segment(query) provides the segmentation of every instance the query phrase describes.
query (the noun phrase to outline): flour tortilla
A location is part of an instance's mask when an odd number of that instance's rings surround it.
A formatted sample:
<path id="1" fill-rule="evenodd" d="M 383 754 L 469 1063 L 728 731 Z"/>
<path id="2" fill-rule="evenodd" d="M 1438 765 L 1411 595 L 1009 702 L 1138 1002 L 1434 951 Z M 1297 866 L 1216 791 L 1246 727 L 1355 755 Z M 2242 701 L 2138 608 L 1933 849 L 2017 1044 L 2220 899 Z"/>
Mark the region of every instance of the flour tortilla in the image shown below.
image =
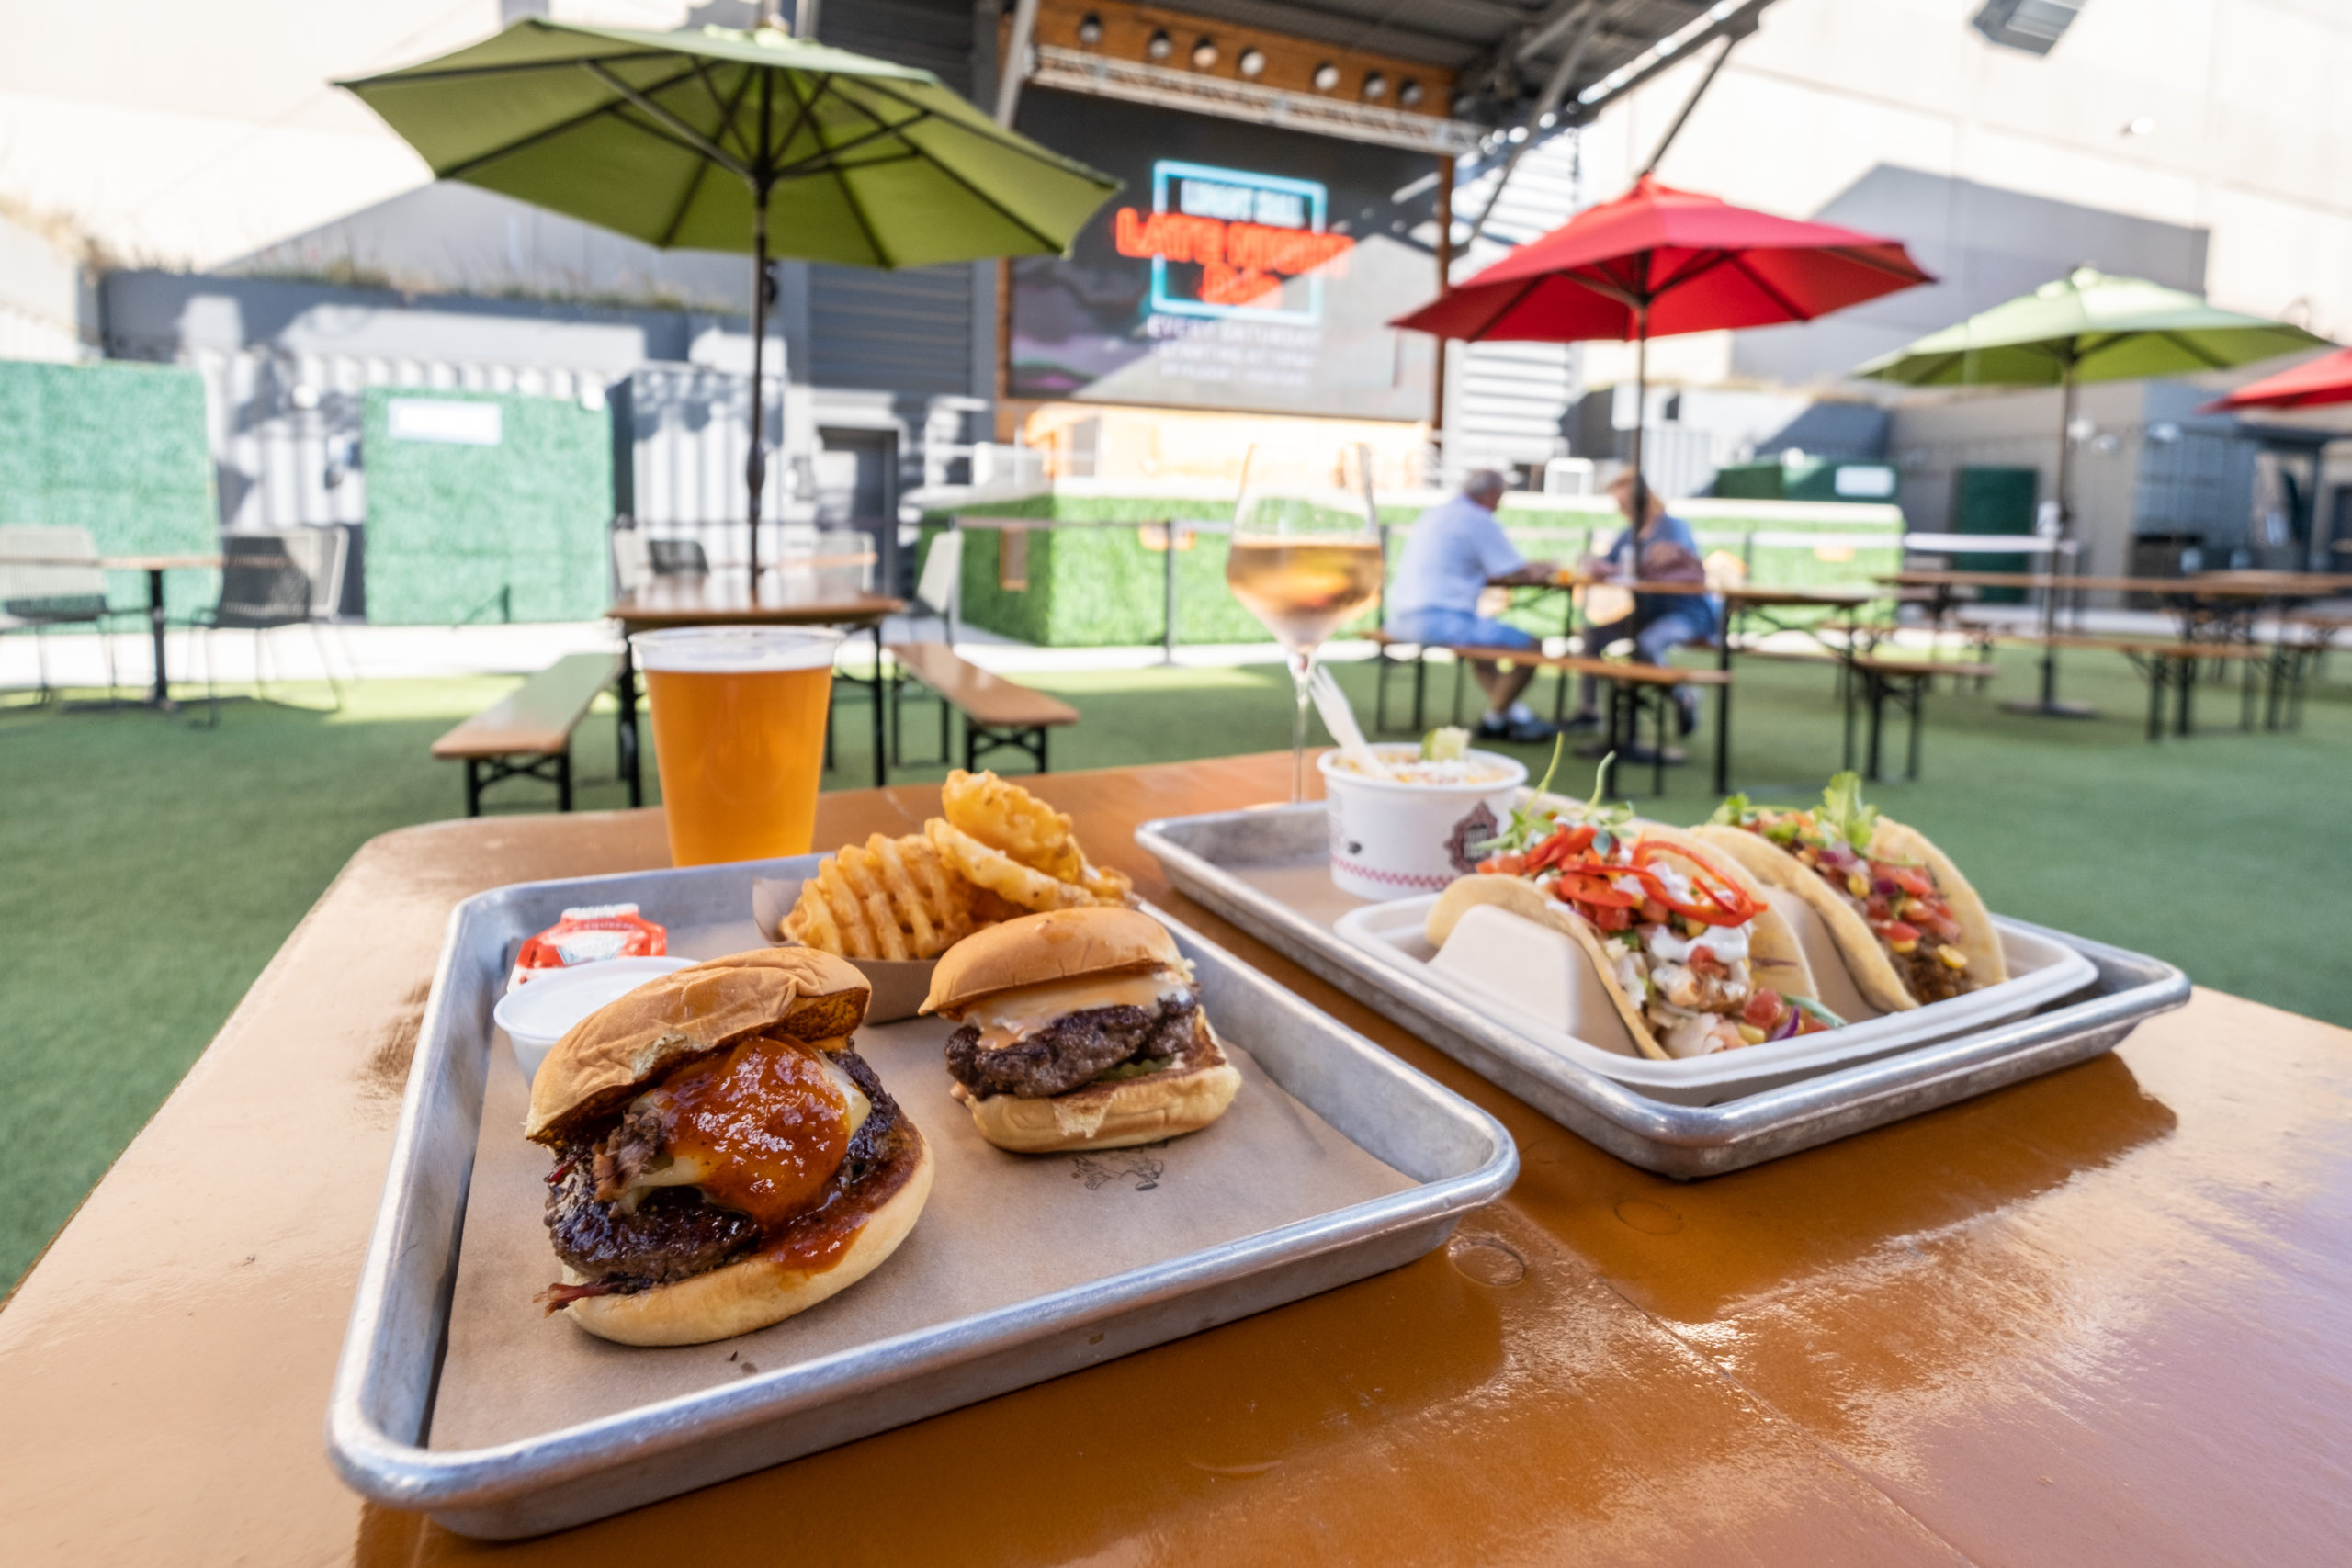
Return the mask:
<path id="1" fill-rule="evenodd" d="M 1811 906 L 1831 934 L 1859 990 L 1872 1005 L 1887 1011 L 1913 1010 L 1920 1006 L 1866 919 L 1817 872 L 1758 833 L 1725 824 L 1710 824 L 1692 830 L 1700 840 L 1737 862 L 1760 881 L 1792 892 Z M 1970 961 L 1970 972 L 1980 987 L 2007 979 L 1999 937 L 1983 901 L 1957 867 L 1919 831 L 1880 817 L 1868 852 L 1873 858 L 1923 863 L 1930 870 L 1962 933 L 1956 945 Z"/>
<path id="2" fill-rule="evenodd" d="M 1488 904 L 1566 933 L 1584 950 L 1638 1049 L 1645 1056 L 1660 1061 L 1674 1060 L 1615 973 L 1604 936 L 1584 916 L 1521 876 L 1479 874 L 1457 879 L 1442 893 L 1425 921 L 1425 935 L 1433 945 L 1442 947 L 1467 908 Z M 1736 858 L 1714 852 L 1683 829 L 1636 822 L 1626 829 L 1634 838 L 1670 844 L 1673 857 L 1691 863 L 1740 888 L 1761 908 L 1750 930 L 1748 960 L 1752 985 L 1770 987 L 1782 995 L 1815 998 L 1815 983 L 1797 934 L 1766 899 L 1763 888 Z"/>

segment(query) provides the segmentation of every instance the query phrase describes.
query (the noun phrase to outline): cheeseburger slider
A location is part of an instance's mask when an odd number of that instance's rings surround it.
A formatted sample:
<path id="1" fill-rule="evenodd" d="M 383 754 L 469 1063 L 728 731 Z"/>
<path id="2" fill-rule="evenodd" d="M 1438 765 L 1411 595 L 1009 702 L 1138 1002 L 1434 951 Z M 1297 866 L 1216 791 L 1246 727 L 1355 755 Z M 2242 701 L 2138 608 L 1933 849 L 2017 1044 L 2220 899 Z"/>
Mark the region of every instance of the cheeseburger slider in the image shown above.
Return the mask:
<path id="1" fill-rule="evenodd" d="M 632 1345 L 684 1345 L 724 1338 L 777 1323 L 855 1283 L 889 1256 L 911 1228 L 928 1196 L 933 1170 L 925 1143 L 846 1038 L 865 1015 L 868 983 L 846 960 L 810 949 L 765 949 L 698 964 L 655 979 L 586 1018 L 554 1046 L 536 1077 L 526 1134 L 557 1152 L 545 1220 L 564 1276 L 538 1299 L 596 1336 Z"/>
<path id="2" fill-rule="evenodd" d="M 982 1136 L 1001 1148 L 1024 1153 L 1121 1147 L 1198 1131 L 1223 1114 L 1240 1087 L 1240 1076 L 1225 1056 L 1202 1013 L 1187 965 L 1166 930 L 1146 914 L 1119 907 L 1062 908 L 1005 921 L 961 941 L 939 960 L 923 1009 L 961 1023 L 944 1048 L 955 1097 L 966 1102 Z"/>

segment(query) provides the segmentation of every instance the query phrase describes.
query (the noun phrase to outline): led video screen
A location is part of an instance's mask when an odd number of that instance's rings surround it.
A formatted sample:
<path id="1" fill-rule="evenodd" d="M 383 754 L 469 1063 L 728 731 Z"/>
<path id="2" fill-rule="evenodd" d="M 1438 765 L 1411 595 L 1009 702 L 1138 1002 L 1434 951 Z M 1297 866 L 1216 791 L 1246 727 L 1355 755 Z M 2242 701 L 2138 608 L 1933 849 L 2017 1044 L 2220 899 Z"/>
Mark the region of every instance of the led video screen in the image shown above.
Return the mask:
<path id="1" fill-rule="evenodd" d="M 1410 421 L 1429 418 L 1434 358 L 1430 339 L 1384 325 L 1434 293 L 1435 262 L 1397 231 L 1411 224 L 1395 193 L 1419 186 L 1424 219 L 1433 157 L 1099 98 L 1035 89 L 1023 96 L 1017 122 L 1022 132 L 1122 179 L 1125 185 L 1080 233 L 1067 258 L 1025 257 L 1013 264 L 1009 389 L 1011 396 Z"/>

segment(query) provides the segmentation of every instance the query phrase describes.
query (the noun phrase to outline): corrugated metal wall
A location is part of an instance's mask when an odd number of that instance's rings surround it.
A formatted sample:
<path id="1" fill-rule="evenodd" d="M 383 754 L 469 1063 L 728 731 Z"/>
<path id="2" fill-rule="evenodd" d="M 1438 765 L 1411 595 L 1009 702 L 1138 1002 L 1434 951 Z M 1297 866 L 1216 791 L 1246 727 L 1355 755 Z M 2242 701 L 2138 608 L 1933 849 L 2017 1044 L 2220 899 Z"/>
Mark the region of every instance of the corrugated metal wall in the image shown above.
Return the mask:
<path id="1" fill-rule="evenodd" d="M 808 267 L 809 379 L 820 387 L 953 396 L 975 392 L 974 310 L 981 305 L 972 266 L 956 265 L 893 272 L 818 265 Z M 820 23 L 821 41 L 932 71 L 958 93 L 971 92 L 973 15 L 967 0 L 862 0 L 826 8 Z"/>
<path id="2" fill-rule="evenodd" d="M 1449 365 L 1446 455 L 1449 470 L 1482 466 L 1538 465 L 1566 451 L 1563 423 L 1582 388 L 1573 344 L 1499 342 L 1454 344 Z M 1554 136 L 1523 154 L 1476 244 L 1456 259 L 1452 274 L 1458 282 L 1498 259 L 1507 251 L 1565 222 L 1578 205 L 1576 132 Z M 1485 209 L 1503 166 L 1499 158 L 1457 186 L 1453 206 L 1456 220 L 1464 230 Z"/>
<path id="3" fill-rule="evenodd" d="M 236 352 L 197 348 L 186 359 L 205 381 L 208 425 L 223 528 L 232 532 L 312 525 L 364 523 L 366 515 L 361 399 L 370 386 L 508 393 L 582 400 L 602 407 L 605 377 L 569 369 L 426 359 L 347 356 L 253 347 Z"/>

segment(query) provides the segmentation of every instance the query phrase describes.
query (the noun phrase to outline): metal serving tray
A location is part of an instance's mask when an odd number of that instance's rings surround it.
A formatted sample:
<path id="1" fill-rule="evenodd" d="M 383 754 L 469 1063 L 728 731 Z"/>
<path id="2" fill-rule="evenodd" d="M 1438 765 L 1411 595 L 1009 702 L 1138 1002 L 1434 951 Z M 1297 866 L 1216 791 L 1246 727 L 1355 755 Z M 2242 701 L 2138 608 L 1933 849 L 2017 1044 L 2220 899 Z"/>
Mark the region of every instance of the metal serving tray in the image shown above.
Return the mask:
<path id="1" fill-rule="evenodd" d="M 1304 1221 L 987 1312 L 514 1442 L 459 1451 L 427 1448 L 493 1040 L 491 1013 L 516 943 L 575 905 L 634 900 L 667 918 L 674 949 L 707 956 L 760 944 L 750 918 L 752 877 L 813 875 L 818 856 L 769 862 L 518 885 L 475 896 L 454 910 L 425 1010 L 385 1189 L 339 1364 L 327 1420 L 329 1455 L 345 1482 L 368 1497 L 472 1536 L 512 1539 L 579 1524 L 1023 1387 L 1387 1270 L 1441 1246 L 1463 1214 L 1502 1195 L 1517 1174 L 1518 1151 L 1501 1124 L 1178 923 L 1166 922 L 1194 965 L 1209 1016 L 1286 1092 L 1416 1185 Z"/>
<path id="2" fill-rule="evenodd" d="M 1360 904 L 1329 886 L 1325 807 L 1308 803 L 1154 820 L 1137 829 L 1136 841 L 1158 859 L 1173 886 L 1608 1152 L 1660 1175 L 1689 1179 L 1736 1170 L 1898 1120 L 2096 1056 L 2118 1044 L 2142 1019 L 2185 1005 L 2191 985 L 2181 970 L 2154 958 L 2018 920 L 2007 924 L 2066 944 L 2087 957 L 2098 973 L 2092 986 L 2034 1015 L 1713 1106 L 1675 1105 L 1654 1100 L 1545 1049 L 1439 989 L 1375 959 L 1339 936 L 1331 919 Z"/>

